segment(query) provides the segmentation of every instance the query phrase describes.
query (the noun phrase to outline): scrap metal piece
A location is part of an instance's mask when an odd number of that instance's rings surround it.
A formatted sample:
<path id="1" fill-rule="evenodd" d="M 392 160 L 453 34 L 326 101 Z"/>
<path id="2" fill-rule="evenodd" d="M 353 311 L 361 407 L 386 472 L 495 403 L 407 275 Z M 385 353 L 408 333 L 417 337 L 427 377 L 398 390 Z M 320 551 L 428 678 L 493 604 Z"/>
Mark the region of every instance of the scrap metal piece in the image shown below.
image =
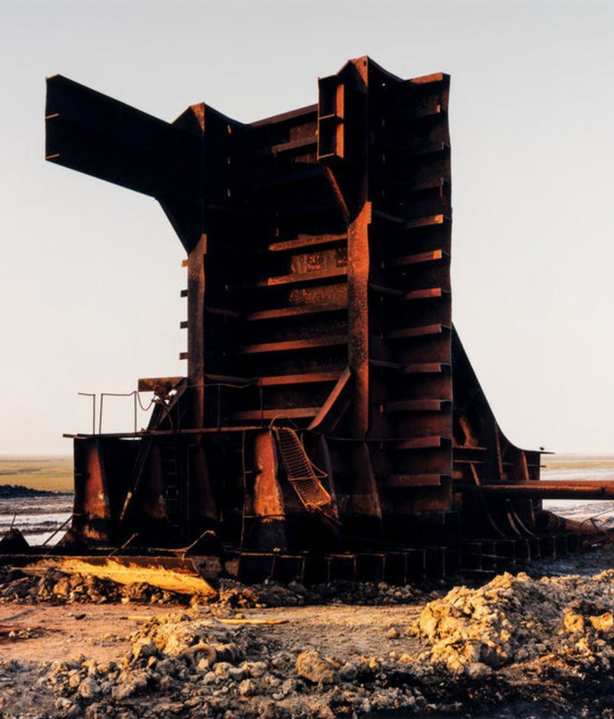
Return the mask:
<path id="1" fill-rule="evenodd" d="M 199 595 L 211 598 L 217 597 L 217 591 L 204 579 L 200 570 L 192 559 L 171 557 L 113 557 L 79 556 L 69 557 L 49 556 L 36 558 L 20 567 L 22 571 L 29 574 L 42 575 L 49 570 L 55 570 L 63 573 L 97 577 L 114 581 L 121 584 L 144 583 L 169 591 L 191 595 Z"/>

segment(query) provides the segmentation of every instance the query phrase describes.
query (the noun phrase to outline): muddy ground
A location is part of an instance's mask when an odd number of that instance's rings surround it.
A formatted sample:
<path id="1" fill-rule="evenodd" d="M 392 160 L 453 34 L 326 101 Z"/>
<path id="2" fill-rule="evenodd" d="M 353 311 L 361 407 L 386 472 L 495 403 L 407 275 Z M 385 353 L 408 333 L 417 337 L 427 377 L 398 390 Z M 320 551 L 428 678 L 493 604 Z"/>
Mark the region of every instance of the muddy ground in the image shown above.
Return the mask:
<path id="1" fill-rule="evenodd" d="M 218 602 L 207 603 L 139 585 L 123 587 L 91 578 L 67 577 L 53 571 L 40 578 L 0 569 L 0 717 L 42 718 L 135 719 L 161 717 L 263 717 L 267 718 L 322 717 L 614 717 L 614 569 L 614 551 L 606 550 L 531 566 L 524 572 L 500 575 L 485 583 L 432 584 L 424 587 L 338 584 L 307 588 L 297 584 L 245 586 L 224 582 Z"/>

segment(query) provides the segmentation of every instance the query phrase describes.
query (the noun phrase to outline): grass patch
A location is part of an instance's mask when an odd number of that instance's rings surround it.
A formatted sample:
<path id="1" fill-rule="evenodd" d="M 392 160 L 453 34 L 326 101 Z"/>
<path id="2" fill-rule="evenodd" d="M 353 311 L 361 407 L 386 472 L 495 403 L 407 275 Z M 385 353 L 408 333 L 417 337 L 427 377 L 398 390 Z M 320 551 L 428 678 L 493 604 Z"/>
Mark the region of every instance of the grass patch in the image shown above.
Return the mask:
<path id="1" fill-rule="evenodd" d="M 549 470 L 573 470 L 596 469 L 614 469 L 614 455 L 591 455 L 562 454 L 558 455 L 543 455 L 541 461 L 542 468 Z"/>
<path id="2" fill-rule="evenodd" d="M 0 485 L 19 485 L 33 489 L 61 492 L 73 491 L 73 459 L 69 456 L 0 456 Z"/>

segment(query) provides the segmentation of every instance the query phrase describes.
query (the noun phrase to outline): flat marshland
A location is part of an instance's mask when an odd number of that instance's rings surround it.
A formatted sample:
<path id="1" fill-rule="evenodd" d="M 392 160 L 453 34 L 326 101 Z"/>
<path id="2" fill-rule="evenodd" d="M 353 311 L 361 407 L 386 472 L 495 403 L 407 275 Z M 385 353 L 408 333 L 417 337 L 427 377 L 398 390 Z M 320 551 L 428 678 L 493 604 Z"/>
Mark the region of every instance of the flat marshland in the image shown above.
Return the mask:
<path id="1" fill-rule="evenodd" d="M 573 454 L 544 454 L 541 459 L 542 471 L 545 474 L 551 471 L 569 471 L 576 470 L 580 471 L 596 469 L 603 470 L 611 469 L 614 472 L 614 454 L 591 455 Z"/>
<path id="2" fill-rule="evenodd" d="M 0 485 L 17 485 L 26 487 L 30 489 L 58 492 L 69 492 L 73 490 L 73 461 L 71 456 L 45 456 L 30 455 L 26 456 L 0 456 Z"/>

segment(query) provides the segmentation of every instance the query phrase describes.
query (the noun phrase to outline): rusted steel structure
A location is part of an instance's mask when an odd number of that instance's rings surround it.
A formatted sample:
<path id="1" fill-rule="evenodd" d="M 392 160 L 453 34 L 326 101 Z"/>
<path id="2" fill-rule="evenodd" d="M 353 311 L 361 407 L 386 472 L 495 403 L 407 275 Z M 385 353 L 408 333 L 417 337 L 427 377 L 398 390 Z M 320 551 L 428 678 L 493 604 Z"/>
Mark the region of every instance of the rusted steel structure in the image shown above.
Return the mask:
<path id="1" fill-rule="evenodd" d="M 319 79 L 319 103 L 249 124 L 238 122 L 203 104 L 194 105 L 169 124 L 57 75 L 48 80 L 46 159 L 157 198 L 187 252 L 187 322 L 187 376 L 139 379 L 139 390 L 155 392 L 156 406 L 147 431 L 123 434 L 74 436 L 76 499 L 72 535 L 88 546 L 195 547 L 201 554 L 225 556 L 227 570 L 243 578 L 347 576 L 406 580 L 424 571 L 440 573 L 468 566 L 479 570 L 578 543 L 572 535 L 540 532 L 540 452 L 520 450 L 505 438 L 493 415 L 452 324 L 450 274 L 452 208 L 448 111 L 449 77 L 441 74 L 402 81 L 365 57 L 348 62 L 337 74 Z"/>

